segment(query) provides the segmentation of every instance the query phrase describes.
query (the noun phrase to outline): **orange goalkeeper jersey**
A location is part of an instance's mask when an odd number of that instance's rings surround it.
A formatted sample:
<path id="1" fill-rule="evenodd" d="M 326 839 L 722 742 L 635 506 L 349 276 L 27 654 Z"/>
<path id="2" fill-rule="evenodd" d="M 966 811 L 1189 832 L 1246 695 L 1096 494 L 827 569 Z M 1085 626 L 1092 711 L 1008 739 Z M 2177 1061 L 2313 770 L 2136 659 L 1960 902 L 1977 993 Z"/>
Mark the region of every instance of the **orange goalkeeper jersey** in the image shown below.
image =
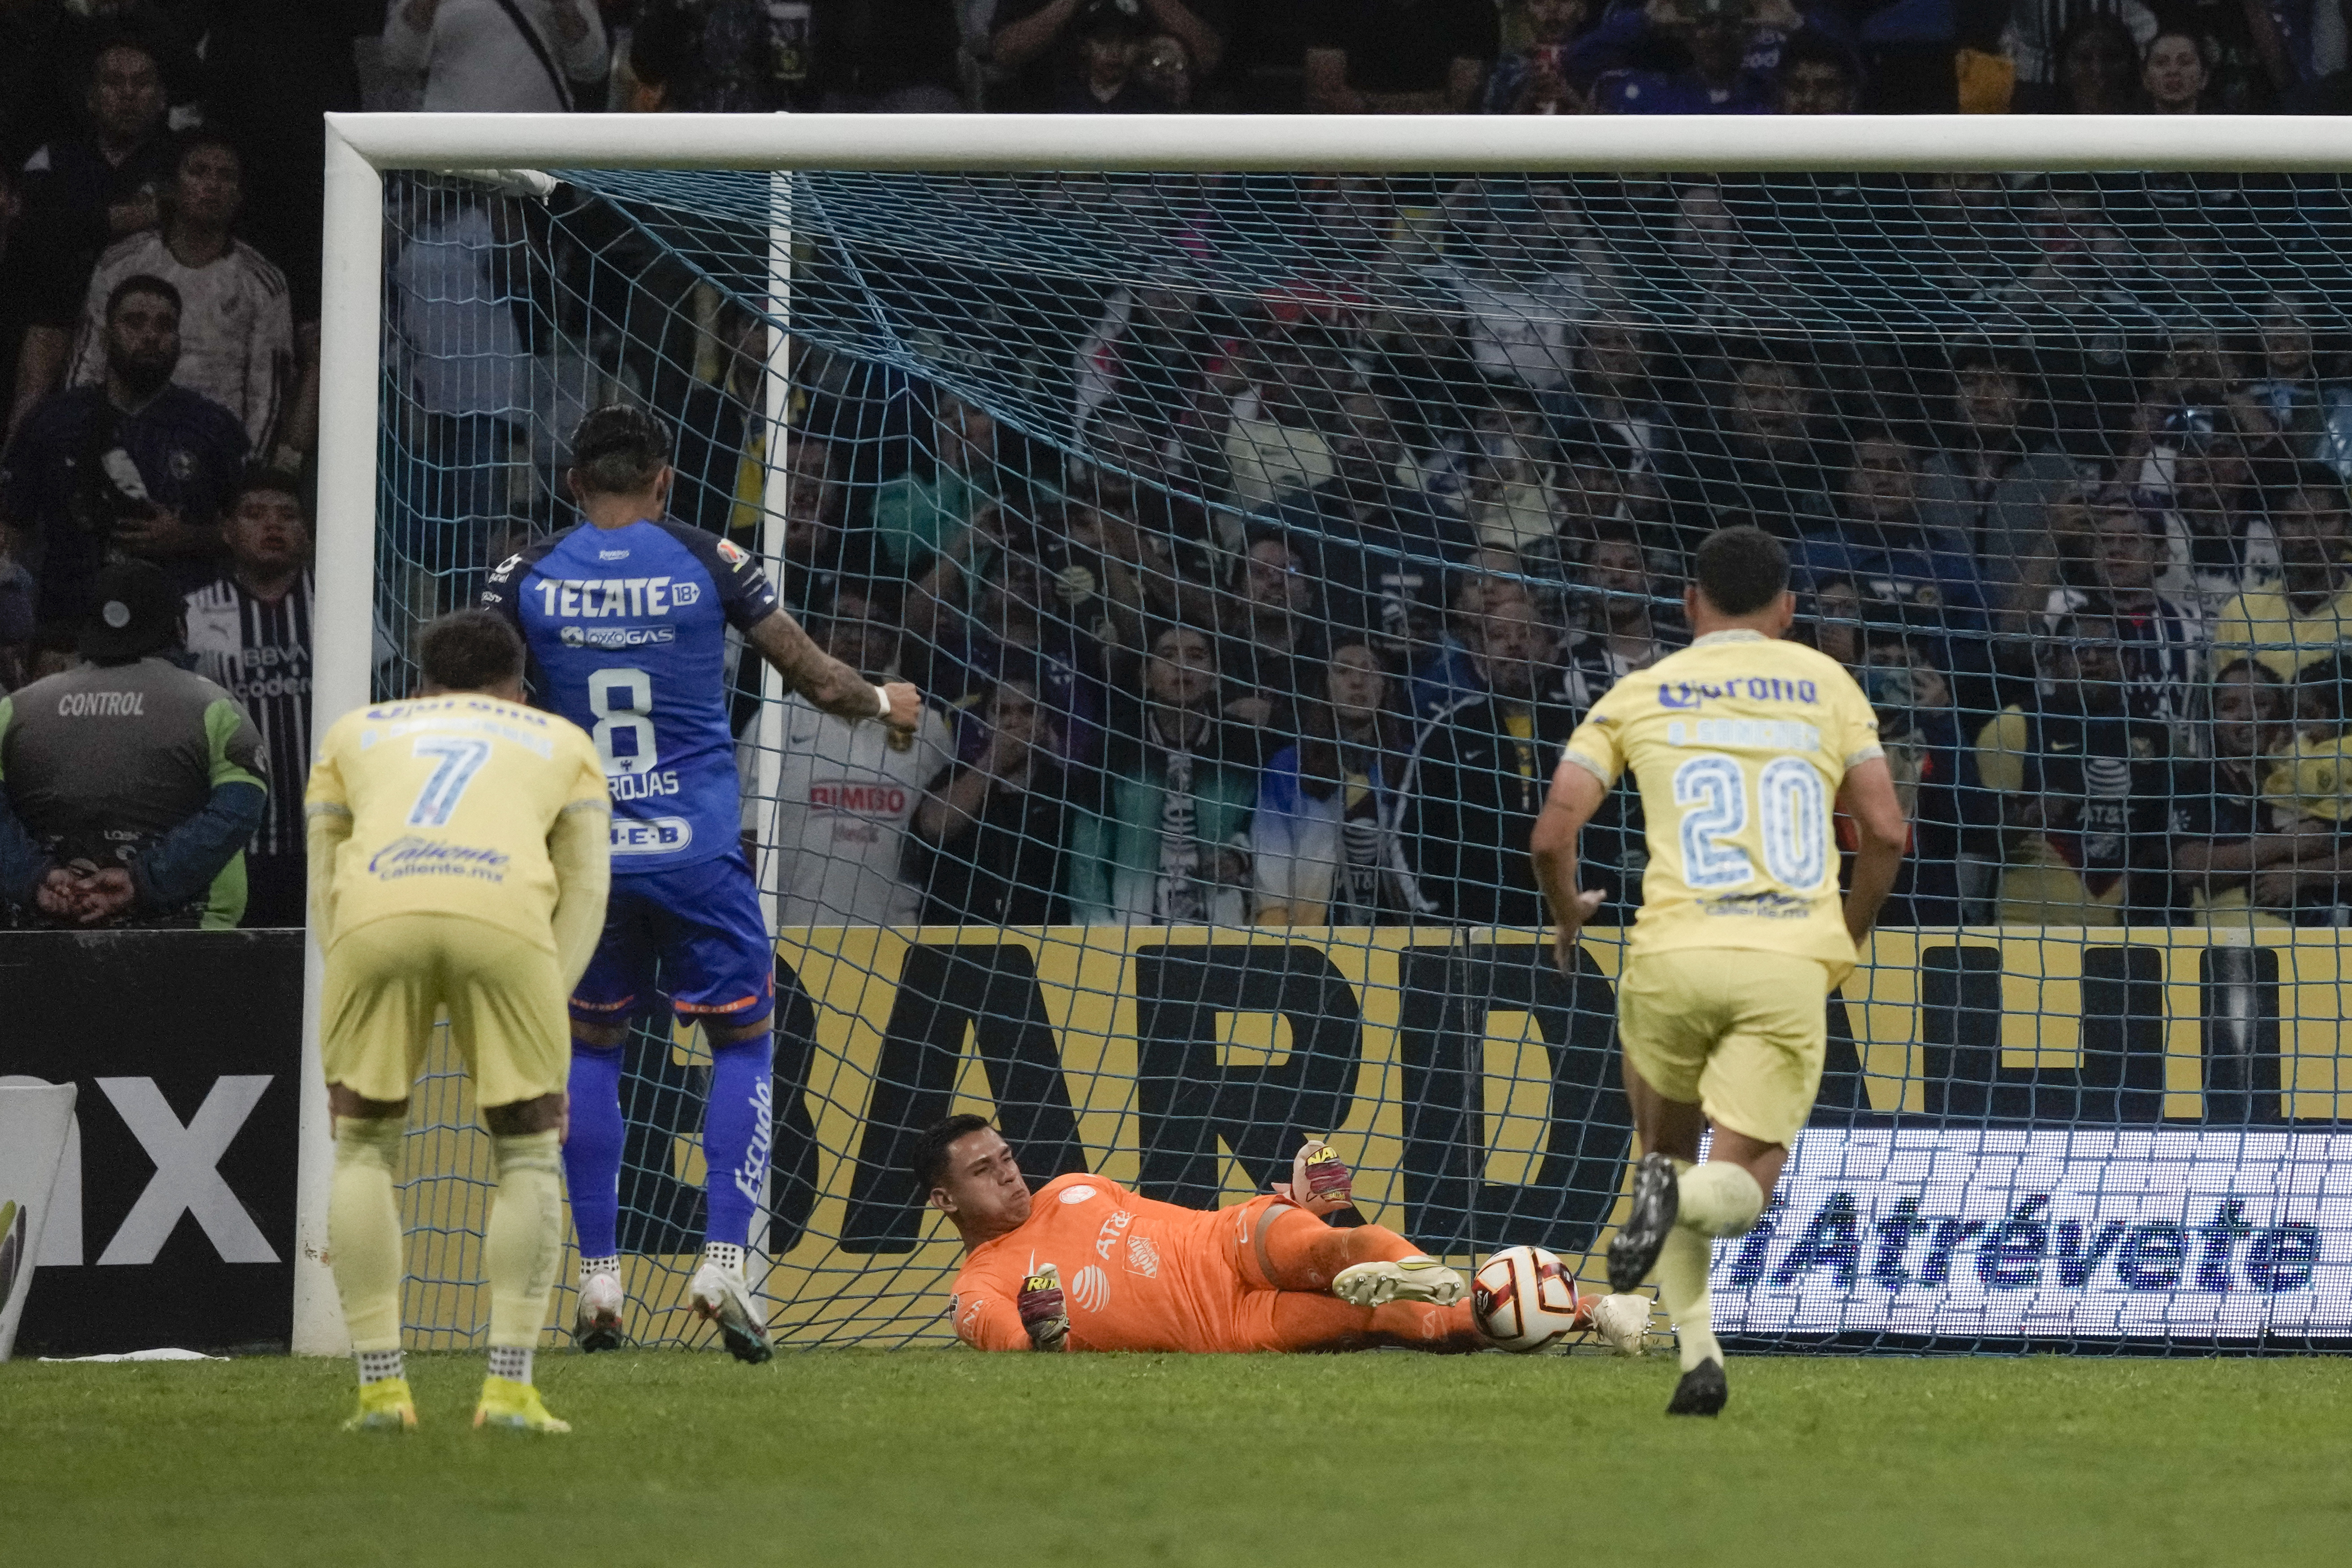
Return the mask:
<path id="1" fill-rule="evenodd" d="M 1028 1350 L 1016 1303 L 1023 1279 L 1050 1261 L 1058 1268 L 1070 1322 L 1069 1348 L 1091 1351 L 1212 1352 L 1274 1348 L 1262 1303 L 1275 1292 L 1245 1289 L 1235 1263 L 1252 1212 L 1245 1208 L 1202 1211 L 1139 1196 L 1099 1176 L 1077 1173 L 1055 1178 L 1034 1195 L 1032 1215 L 1021 1226 L 972 1250 L 956 1278 L 953 1312 L 958 1336 L 981 1350 Z"/>

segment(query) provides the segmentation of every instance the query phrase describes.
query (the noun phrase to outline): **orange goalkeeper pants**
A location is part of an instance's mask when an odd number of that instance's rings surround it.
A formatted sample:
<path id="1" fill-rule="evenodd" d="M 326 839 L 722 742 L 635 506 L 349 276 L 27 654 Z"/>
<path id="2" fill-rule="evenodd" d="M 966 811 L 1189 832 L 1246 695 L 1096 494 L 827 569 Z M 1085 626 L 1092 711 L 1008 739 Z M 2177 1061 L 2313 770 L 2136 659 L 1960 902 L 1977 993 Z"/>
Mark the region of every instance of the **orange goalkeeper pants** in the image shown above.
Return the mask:
<path id="1" fill-rule="evenodd" d="M 1390 1346 L 1453 1352 L 1477 1350 L 1485 1342 L 1475 1327 L 1467 1300 L 1450 1307 L 1399 1301 L 1370 1309 L 1353 1307 L 1328 1291 L 1339 1272 L 1358 1263 L 1426 1256 L 1401 1236 L 1380 1226 L 1336 1228 L 1286 1199 L 1269 1194 L 1224 1211 L 1232 1245 L 1231 1261 L 1242 1289 L 1230 1325 L 1234 1342 L 1216 1348 L 1238 1351 L 1348 1351 Z"/>

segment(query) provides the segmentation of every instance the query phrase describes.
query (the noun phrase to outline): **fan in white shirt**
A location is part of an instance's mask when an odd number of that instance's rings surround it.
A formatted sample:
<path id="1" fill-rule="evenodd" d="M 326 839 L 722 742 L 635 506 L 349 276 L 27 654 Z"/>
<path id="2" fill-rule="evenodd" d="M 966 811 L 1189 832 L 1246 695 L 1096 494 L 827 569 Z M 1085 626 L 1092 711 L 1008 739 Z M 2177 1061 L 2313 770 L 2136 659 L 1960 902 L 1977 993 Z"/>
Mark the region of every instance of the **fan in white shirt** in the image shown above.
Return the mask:
<path id="1" fill-rule="evenodd" d="M 243 202 L 242 170 L 237 152 L 225 140 L 199 134 L 179 148 L 172 183 L 163 197 L 163 226 L 135 233 L 107 248 L 91 276 L 69 363 L 70 384 L 96 384 L 105 378 L 106 304 L 118 284 L 136 275 L 156 276 L 172 284 L 182 297 L 181 354 L 172 379 L 236 415 L 258 459 L 268 460 L 282 436 L 296 378 L 295 340 L 287 280 L 278 268 L 230 233 Z"/>
<path id="2" fill-rule="evenodd" d="M 778 927 L 912 924 L 920 912 L 921 889 L 903 873 L 908 830 L 927 785 L 953 758 L 952 734 L 940 714 L 927 708 L 909 744 L 881 725 L 851 722 L 827 715 L 796 694 L 783 704 L 783 742 L 773 829 L 779 861 Z M 899 631 L 857 595 L 838 595 L 830 616 L 810 627 L 812 634 L 831 656 L 877 680 L 897 663 Z"/>
<path id="3" fill-rule="evenodd" d="M 554 112 L 603 106 L 575 102 L 575 85 L 601 81 L 608 64 L 605 36 L 594 0 L 396 0 L 388 11 L 383 40 L 384 64 L 393 70 L 425 73 L 424 110 Z"/>

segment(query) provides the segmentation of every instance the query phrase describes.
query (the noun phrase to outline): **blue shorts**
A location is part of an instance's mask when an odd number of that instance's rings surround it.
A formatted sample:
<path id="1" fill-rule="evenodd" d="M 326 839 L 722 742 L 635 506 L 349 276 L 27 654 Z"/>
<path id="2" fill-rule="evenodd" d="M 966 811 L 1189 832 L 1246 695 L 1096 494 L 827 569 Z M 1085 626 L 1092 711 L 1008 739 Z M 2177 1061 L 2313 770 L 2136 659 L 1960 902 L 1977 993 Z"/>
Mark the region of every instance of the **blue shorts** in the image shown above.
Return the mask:
<path id="1" fill-rule="evenodd" d="M 675 870 L 613 876 L 602 940 L 570 1002 L 572 1018 L 590 1023 L 625 1023 L 654 989 L 656 961 L 677 1016 L 731 1025 L 754 1025 L 772 1013 L 774 953 L 750 865 L 739 851 Z"/>

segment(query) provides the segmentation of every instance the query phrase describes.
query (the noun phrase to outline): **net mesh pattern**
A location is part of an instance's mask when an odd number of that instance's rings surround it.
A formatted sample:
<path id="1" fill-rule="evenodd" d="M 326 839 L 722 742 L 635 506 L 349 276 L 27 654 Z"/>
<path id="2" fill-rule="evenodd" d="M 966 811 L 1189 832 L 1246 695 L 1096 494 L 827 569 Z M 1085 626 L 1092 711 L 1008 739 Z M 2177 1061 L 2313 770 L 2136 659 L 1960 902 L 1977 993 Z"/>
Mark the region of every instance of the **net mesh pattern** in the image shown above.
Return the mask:
<path id="1" fill-rule="evenodd" d="M 1572 976 L 1551 966 L 1525 843 L 1566 735 L 1606 692 L 1690 639 L 1680 591 L 1695 545 L 1717 527 L 1753 523 L 1787 543 L 1801 638 L 1848 667 L 1870 699 L 1912 832 L 1909 858 L 1862 966 L 1832 996 L 1822 1095 L 1764 1225 L 1717 1250 L 1717 1318 L 1739 1345 L 1966 1348 L 2302 1343 L 2352 1332 L 2352 1300 L 2325 1263 L 2352 1169 L 2336 1140 L 2347 664 L 2346 476 L 2352 473 L 2352 333 L 2340 315 L 2352 207 L 2342 180 L 2256 176 L 1836 176 L 1696 179 L 911 174 L 583 170 L 542 203 L 429 175 L 389 177 L 378 610 L 392 644 L 478 595 L 492 563 L 577 520 L 561 488 L 565 438 L 589 407 L 638 404 L 676 431 L 674 516 L 758 554 L 791 612 L 863 673 L 915 680 L 932 710 L 914 747 L 884 751 L 803 705 L 763 704 L 756 655 L 733 678 L 740 778 L 781 952 L 763 1289 L 787 1343 L 940 1341 L 956 1248 L 904 1168 L 915 1131 L 955 1108 L 997 1116 L 1033 1180 L 1082 1169 L 1195 1206 L 1265 1191 L 1303 1137 L 1329 1135 L 1356 1171 L 1360 1211 L 1454 1258 L 1539 1244 L 1594 1283 L 1630 1145 L 1612 995 L 1650 848 L 1629 780 L 1583 834 L 1583 876 L 1604 898 Z M 637 1339 L 699 1342 L 681 1302 L 705 1218 L 698 1131 L 709 1054 L 667 1018 L 642 1017 L 628 1050 L 622 1244 Z M 412 1330 L 428 1345 L 481 1339 L 473 1264 L 487 1162 L 446 1062 L 427 1084 L 411 1145 Z M 406 691 L 415 670 L 396 653 L 377 671 L 380 696 Z"/>

